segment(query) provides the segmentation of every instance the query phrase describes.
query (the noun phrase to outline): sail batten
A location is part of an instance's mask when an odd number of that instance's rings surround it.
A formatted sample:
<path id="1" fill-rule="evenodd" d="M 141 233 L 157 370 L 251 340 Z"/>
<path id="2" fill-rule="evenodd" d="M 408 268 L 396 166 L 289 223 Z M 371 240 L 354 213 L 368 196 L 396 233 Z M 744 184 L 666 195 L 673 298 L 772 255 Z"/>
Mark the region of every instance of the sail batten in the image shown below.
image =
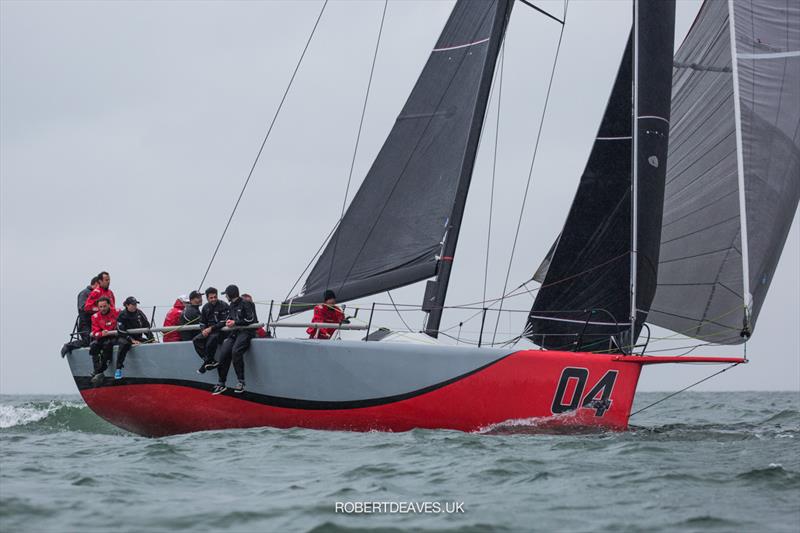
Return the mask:
<path id="1" fill-rule="evenodd" d="M 458 234 L 453 222 L 459 202 L 464 202 L 471 172 L 495 64 L 513 0 L 458 0 L 415 85 L 377 157 L 323 252 L 311 271 L 300 294 L 285 302 L 280 314 L 304 310 L 321 301 L 325 290 L 332 289 L 340 302 L 355 299 L 417 282 L 437 275 L 441 265 L 440 258 L 447 236 Z"/>

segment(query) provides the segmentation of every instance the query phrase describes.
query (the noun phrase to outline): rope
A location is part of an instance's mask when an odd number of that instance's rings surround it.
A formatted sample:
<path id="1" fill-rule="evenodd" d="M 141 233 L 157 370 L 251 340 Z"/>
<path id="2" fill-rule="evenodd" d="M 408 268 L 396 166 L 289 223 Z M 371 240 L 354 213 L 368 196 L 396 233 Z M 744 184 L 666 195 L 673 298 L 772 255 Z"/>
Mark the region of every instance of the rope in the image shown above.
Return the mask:
<path id="1" fill-rule="evenodd" d="M 497 111 L 494 144 L 492 170 L 490 195 L 489 214 L 487 234 L 486 253 L 483 290 L 483 303 L 485 307 L 488 279 L 489 263 L 494 197 L 498 147 L 502 94 L 502 88 L 504 64 L 504 60 L 505 40 L 504 39 L 500 54 L 500 65 L 498 77 L 498 90 Z"/>
<path id="2" fill-rule="evenodd" d="M 201 289 L 211 268 L 241 200 L 248 185 L 268 139 L 279 115 L 288 94 L 292 86 L 293 82 L 327 5 L 328 0 L 325 0 L 318 16 L 297 63 L 287 86 L 272 119 L 246 179 L 240 192 L 211 258 L 203 276 L 197 290 Z"/>
<path id="3" fill-rule="evenodd" d="M 737 366 L 742 363 L 734 363 L 730 365 L 676 392 L 672 393 L 667 396 L 640 409 L 628 416 L 631 417 L 641 412 L 667 400 L 683 392 L 720 374 L 725 372 L 730 369 Z"/>
<path id="4" fill-rule="evenodd" d="M 405 321 L 402 315 L 397 308 L 396 304 L 395 304 L 390 292 L 391 291 L 387 291 L 387 293 L 396 313 L 401 320 L 404 325 L 409 332 L 413 332 L 413 331 L 408 325 Z"/>
<path id="5" fill-rule="evenodd" d="M 388 0 L 385 0 L 380 24 L 371 66 L 364 100 L 361 113 L 354 150 L 349 171 L 348 178 L 339 221 L 340 224 L 345 214 L 348 196 L 361 137 L 366 110 L 372 82 L 384 24 L 386 12 L 388 5 Z M 331 260 L 326 285 L 330 285 L 330 281 L 331 277 L 340 234 L 337 233 L 334 240 Z"/>
<path id="6" fill-rule="evenodd" d="M 322 250 L 328 242 L 330 238 L 338 227 L 340 220 L 334 224 L 334 225 L 304 269 L 298 277 L 288 292 L 284 300 L 288 300 L 291 296 L 300 281 L 319 255 Z M 285 305 L 281 303 L 279 306 Z"/>
<path id="7" fill-rule="evenodd" d="M 503 293 L 506 292 L 518 239 L 533 173 L 534 166 L 544 123 L 552 87 L 559 54 L 563 38 L 564 31 L 569 0 L 565 0 L 563 20 L 559 34 L 558 42 L 554 58 L 541 117 L 538 129 L 528 176 L 515 235 L 508 267 L 503 289 Z M 501 299 L 497 318 L 492 339 L 492 344 L 494 343 L 498 326 L 503 303 L 503 299 Z"/>

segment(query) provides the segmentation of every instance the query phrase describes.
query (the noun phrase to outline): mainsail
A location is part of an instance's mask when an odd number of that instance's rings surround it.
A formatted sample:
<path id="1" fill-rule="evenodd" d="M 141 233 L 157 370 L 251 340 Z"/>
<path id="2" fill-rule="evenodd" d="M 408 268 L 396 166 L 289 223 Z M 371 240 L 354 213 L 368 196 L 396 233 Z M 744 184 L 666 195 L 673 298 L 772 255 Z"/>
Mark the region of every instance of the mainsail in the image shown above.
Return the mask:
<path id="1" fill-rule="evenodd" d="M 381 150 L 322 254 L 309 275 L 301 293 L 283 304 L 281 314 L 303 311 L 311 304 L 321 302 L 326 289 L 335 290 L 339 301 L 351 300 L 413 283 L 436 275 L 441 263 L 452 261 L 452 257 L 441 257 L 445 239 L 455 243 L 471 176 L 495 65 L 513 0 L 458 0 L 416 84 Z"/>
<path id="2" fill-rule="evenodd" d="M 637 15 L 600 128 L 563 230 L 554 248 L 548 256 L 549 265 L 536 274 L 545 276 L 528 320 L 526 335 L 541 346 L 553 349 L 599 350 L 608 349 L 613 338 L 618 348 L 630 344 L 632 328 L 637 333 L 647 315 L 656 285 L 670 111 L 670 88 L 674 24 L 674 1 L 635 1 Z M 632 290 L 635 295 L 637 313 L 634 329 L 630 325 Z M 632 100 L 637 111 L 638 138 L 633 137 Z M 631 276 L 632 248 L 637 252 L 636 275 Z M 636 190 L 637 202 L 631 202 L 632 190 Z M 636 152 L 636 173 L 633 158 L 634 148 Z M 632 220 L 632 212 L 639 215 Z"/>
<path id="3" fill-rule="evenodd" d="M 772 278 L 800 198 L 800 3 L 765 0 L 706 1 L 676 56 L 673 80 L 672 115 L 657 293 L 650 312 L 650 322 L 689 336 L 715 343 L 732 344 L 744 342 L 752 332 Z"/>

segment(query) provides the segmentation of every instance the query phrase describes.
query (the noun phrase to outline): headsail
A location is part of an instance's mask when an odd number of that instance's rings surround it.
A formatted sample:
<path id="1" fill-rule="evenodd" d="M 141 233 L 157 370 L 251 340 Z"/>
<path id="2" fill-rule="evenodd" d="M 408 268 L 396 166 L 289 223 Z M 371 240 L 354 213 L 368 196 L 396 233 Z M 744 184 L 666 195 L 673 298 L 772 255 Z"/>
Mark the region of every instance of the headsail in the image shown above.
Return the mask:
<path id="1" fill-rule="evenodd" d="M 674 22 L 674 1 L 641 0 L 636 23 L 640 29 L 632 32 L 594 145 L 566 222 L 546 270 L 546 274 L 529 317 L 526 335 L 541 346 L 554 349 L 604 350 L 608 348 L 612 338 L 619 347 L 630 343 L 631 261 L 632 234 L 631 211 L 633 131 L 631 102 L 634 73 L 634 43 L 638 49 L 638 145 L 637 164 L 638 168 L 637 269 L 635 288 L 637 296 L 636 332 L 646 317 L 655 289 L 661 225 L 661 212 L 669 127 L 671 74 Z"/>
<path id="2" fill-rule="evenodd" d="M 768 0 L 705 1 L 693 26 L 675 57 L 671 130 L 657 293 L 650 314 L 650 321 L 677 332 L 714 343 L 734 344 L 743 342 L 752 331 L 774 273 L 800 198 L 800 5 L 796 2 L 776 2 Z"/>
<path id="3" fill-rule="evenodd" d="M 334 290 L 340 301 L 355 299 L 420 281 L 435 275 L 441 258 L 442 242 L 461 211 L 471 175 L 495 64 L 513 0 L 458 0 L 414 88 L 387 139 L 335 232 L 307 279 L 301 295 L 292 298 L 282 306 L 281 315 L 301 311 L 320 301 L 326 288 Z"/>

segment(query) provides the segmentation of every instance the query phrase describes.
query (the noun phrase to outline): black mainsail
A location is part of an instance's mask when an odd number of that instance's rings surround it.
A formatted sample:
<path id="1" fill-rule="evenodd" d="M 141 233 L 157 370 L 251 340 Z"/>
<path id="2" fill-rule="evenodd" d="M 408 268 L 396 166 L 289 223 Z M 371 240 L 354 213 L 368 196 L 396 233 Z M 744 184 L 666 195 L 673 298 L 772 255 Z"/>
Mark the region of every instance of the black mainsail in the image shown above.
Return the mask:
<path id="1" fill-rule="evenodd" d="M 347 301 L 410 284 L 438 275 L 434 310 L 440 313 L 445 297 L 449 271 L 463 213 L 496 61 L 512 6 L 513 0 L 458 0 L 416 84 L 377 157 L 322 254 L 310 273 L 300 294 L 283 303 L 281 315 L 307 310 L 310 305 L 321 302 L 326 289 L 335 290 L 339 301 Z"/>
<path id="2" fill-rule="evenodd" d="M 744 342 L 753 329 L 786 239 L 800 198 L 800 3 L 763 0 L 708 1 L 704 3 L 691 30 L 676 55 L 673 82 L 672 126 L 667 174 L 658 285 L 649 321 L 685 335 L 715 343 L 732 344 Z"/>
<path id="3" fill-rule="evenodd" d="M 548 258 L 549 265 L 537 273 L 545 277 L 530 314 L 525 334 L 534 342 L 549 349 L 572 349 L 586 351 L 608 349 L 612 338 L 619 349 L 632 343 L 647 315 L 656 287 L 670 113 L 670 97 L 674 27 L 674 1 L 636 0 L 634 24 L 599 131 L 561 235 Z M 637 310 L 635 324 L 631 327 L 632 308 Z M 635 115 L 638 127 L 634 136 L 633 119 Z"/>

